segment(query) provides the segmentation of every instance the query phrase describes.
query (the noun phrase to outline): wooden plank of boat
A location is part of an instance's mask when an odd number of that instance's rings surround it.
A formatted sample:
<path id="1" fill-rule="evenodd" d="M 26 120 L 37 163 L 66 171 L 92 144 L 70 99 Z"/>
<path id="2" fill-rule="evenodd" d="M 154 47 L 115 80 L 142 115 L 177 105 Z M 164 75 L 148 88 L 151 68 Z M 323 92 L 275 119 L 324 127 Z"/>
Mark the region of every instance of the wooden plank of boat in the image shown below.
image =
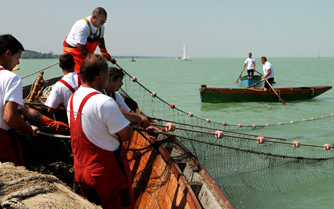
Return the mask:
<path id="1" fill-rule="evenodd" d="M 256 83 L 262 79 L 262 77 L 258 75 L 254 75 L 254 76 L 249 78 L 248 76 L 243 76 L 240 78 L 242 85 L 247 87 L 252 85 Z"/>
<path id="2" fill-rule="evenodd" d="M 273 91 L 265 91 L 262 89 L 258 89 L 246 88 L 242 89 L 238 88 L 210 88 L 205 86 L 207 85 L 203 85 L 200 89 L 201 102 L 219 103 L 228 102 L 275 102 L 279 101 L 278 97 L 274 93 Z M 332 86 L 315 86 L 311 87 L 293 87 L 279 88 L 275 88 L 276 91 L 284 101 L 291 101 L 304 100 L 311 99 L 324 93 L 332 88 Z"/>
<path id="3" fill-rule="evenodd" d="M 133 187 L 136 203 L 136 208 L 234 208 L 219 187 L 208 173 L 181 143 L 178 142 L 175 138 L 164 146 L 152 146 L 158 140 L 163 140 L 167 137 L 159 133 L 154 139 L 146 133 L 135 131 L 131 141 L 123 144 L 126 148 L 131 170 L 133 177 Z M 67 183 L 68 186 L 72 186 L 74 177 L 73 170 L 73 157 L 71 151 L 70 140 L 66 138 L 56 139 L 51 137 L 39 135 L 36 137 L 30 137 L 22 134 L 19 138 L 23 151 L 26 164 L 28 168 L 37 171 L 55 175 L 60 179 Z M 47 114 L 46 110 L 47 108 L 40 103 L 33 102 L 29 104 L 51 118 L 53 116 Z M 54 115 L 56 119 L 61 121 L 66 122 L 67 118 L 65 109 L 62 109 Z M 184 158 L 181 162 L 174 160 L 175 150 L 176 150 L 189 158 Z M 24 98 L 30 93 L 31 85 L 23 87 L 23 96 Z M 45 81 L 47 85 L 52 85 L 62 77 L 62 76 Z M 49 169 L 55 164 L 57 164 L 57 168 Z M 183 172 L 187 169 L 187 175 Z"/>

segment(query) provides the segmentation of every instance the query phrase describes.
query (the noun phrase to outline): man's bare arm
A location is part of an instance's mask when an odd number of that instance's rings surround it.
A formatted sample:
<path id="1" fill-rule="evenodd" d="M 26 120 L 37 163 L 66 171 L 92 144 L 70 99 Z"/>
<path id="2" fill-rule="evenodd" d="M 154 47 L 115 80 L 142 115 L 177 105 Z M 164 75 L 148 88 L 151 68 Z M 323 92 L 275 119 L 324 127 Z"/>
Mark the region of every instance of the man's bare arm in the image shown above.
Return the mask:
<path id="1" fill-rule="evenodd" d="M 25 122 L 22 118 L 20 114 L 22 109 L 18 111 L 18 104 L 10 101 L 6 103 L 4 107 L 4 116 L 3 120 L 5 121 L 7 125 L 16 130 L 35 136 L 37 132 L 37 128 L 33 127 Z M 39 115 L 35 113 L 30 118 L 35 118 L 40 119 L 41 116 L 38 116 L 41 114 L 37 111 L 35 111 L 39 113 Z M 29 112 L 32 113 L 32 112 L 26 109 L 27 107 L 25 106 L 23 111 L 25 114 Z"/>

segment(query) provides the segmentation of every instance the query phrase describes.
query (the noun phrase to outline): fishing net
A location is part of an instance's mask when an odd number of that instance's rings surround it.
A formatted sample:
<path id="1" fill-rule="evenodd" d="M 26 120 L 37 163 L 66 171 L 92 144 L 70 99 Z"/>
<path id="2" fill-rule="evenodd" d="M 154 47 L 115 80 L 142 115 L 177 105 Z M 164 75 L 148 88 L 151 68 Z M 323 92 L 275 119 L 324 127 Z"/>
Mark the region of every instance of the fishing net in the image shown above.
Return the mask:
<path id="1" fill-rule="evenodd" d="M 124 85 L 120 91 L 124 96 L 129 97 L 138 103 L 139 108 L 142 112 L 163 126 L 167 121 L 176 124 L 176 130 L 169 134 L 174 135 L 199 161 L 230 199 L 252 192 L 270 192 L 285 191 L 307 185 L 334 178 L 333 172 L 334 164 L 334 150 L 330 149 L 330 145 L 321 146 L 315 145 L 302 144 L 296 141 L 292 142 L 285 139 L 265 136 L 259 138 L 259 136 L 235 131 L 241 128 L 252 129 L 260 127 L 270 126 L 268 124 L 260 126 L 250 125 L 230 124 L 212 121 L 208 119 L 199 117 L 179 109 L 160 98 L 156 93 L 149 90 L 144 86 L 134 77 L 125 72 L 126 75 L 123 80 Z M 221 138 L 215 138 L 215 132 L 220 129 Z"/>
<path id="2" fill-rule="evenodd" d="M 120 92 L 124 97 L 129 107 L 134 110 L 138 107 L 140 111 L 164 128 L 166 123 L 173 123 L 177 126 L 174 132 L 160 132 L 160 134 L 166 134 L 168 139 L 175 137 L 192 153 L 174 154 L 172 160 L 181 162 L 190 157 L 195 156 L 229 198 L 235 198 L 251 192 L 271 192 L 284 191 L 333 178 L 334 152 L 329 145 L 323 146 L 303 144 L 289 141 L 286 139 L 267 136 L 262 137 L 252 134 L 240 132 L 241 128 L 244 130 L 267 126 L 266 125 L 258 126 L 250 125 L 230 124 L 212 121 L 206 118 L 202 118 L 184 111 L 165 101 L 144 86 L 135 78 L 124 71 L 126 75 L 123 80 L 124 84 Z M 134 191 L 136 198 L 140 199 L 144 188 L 146 192 L 152 193 L 163 187 L 170 177 L 170 162 L 165 162 L 160 169 L 151 169 L 163 161 L 150 160 L 158 157 L 158 146 L 170 147 L 171 141 L 167 140 L 151 143 L 146 133 L 150 131 L 139 129 L 135 133 L 144 135 L 142 144 L 127 144 L 126 149 L 131 166 L 134 180 Z M 44 163 L 47 158 L 63 162 L 72 161 L 69 141 L 56 140 L 47 142 L 42 139 L 26 141 L 25 147 L 29 150 L 36 150 L 37 153 L 30 152 L 31 161 Z M 141 161 L 149 163 L 139 167 Z M 53 154 L 62 149 L 65 153 Z M 157 136 L 156 131 L 149 134 Z M 61 156 L 67 159 L 56 159 Z"/>

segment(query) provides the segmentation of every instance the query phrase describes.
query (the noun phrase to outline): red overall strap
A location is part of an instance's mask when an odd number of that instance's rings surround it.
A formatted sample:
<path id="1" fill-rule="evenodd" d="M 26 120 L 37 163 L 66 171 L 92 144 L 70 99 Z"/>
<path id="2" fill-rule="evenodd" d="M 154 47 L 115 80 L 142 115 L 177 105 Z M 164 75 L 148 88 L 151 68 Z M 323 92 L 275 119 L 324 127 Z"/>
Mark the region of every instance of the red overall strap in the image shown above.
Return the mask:
<path id="1" fill-rule="evenodd" d="M 81 122 L 81 112 L 83 108 L 84 105 L 88 99 L 94 95 L 99 94 L 98 92 L 93 92 L 89 93 L 89 94 L 85 96 L 80 105 L 77 113 L 77 118 L 75 120 L 76 122 L 79 118 Z M 73 100 L 75 92 L 74 94 L 73 92 L 73 94 L 70 101 L 70 116 L 72 116 L 72 113 L 74 117 L 73 110 Z"/>
<path id="2" fill-rule="evenodd" d="M 77 73 L 78 79 L 78 89 L 81 85 L 81 78 L 80 73 Z"/>
<path id="3" fill-rule="evenodd" d="M 77 116 L 75 119 L 74 115 L 73 100 L 75 93 L 72 96 L 70 100 L 70 123 L 71 129 L 70 127 L 71 141 L 72 151 L 73 153 L 75 165 L 78 163 L 83 166 L 86 166 L 91 164 L 96 159 L 98 154 L 104 154 L 102 155 L 106 154 L 104 153 L 95 152 L 94 149 L 96 147 L 94 144 L 90 143 L 82 128 L 81 121 L 81 113 L 84 106 L 88 99 L 92 97 L 93 95 L 98 94 L 100 93 L 97 92 L 94 92 L 87 94 L 81 102 L 79 107 L 77 111 Z M 85 149 L 85 151 L 83 151 L 81 146 L 85 146 L 80 143 L 83 142 L 87 142 L 87 144 L 90 148 Z M 87 155 L 83 155 L 79 153 L 86 152 L 87 152 Z M 105 156 L 110 155 L 109 151 Z"/>
<path id="4" fill-rule="evenodd" d="M 73 94 L 75 91 L 72 86 L 69 85 L 65 80 L 62 79 L 58 81 L 64 84 L 64 85 L 72 91 Z"/>

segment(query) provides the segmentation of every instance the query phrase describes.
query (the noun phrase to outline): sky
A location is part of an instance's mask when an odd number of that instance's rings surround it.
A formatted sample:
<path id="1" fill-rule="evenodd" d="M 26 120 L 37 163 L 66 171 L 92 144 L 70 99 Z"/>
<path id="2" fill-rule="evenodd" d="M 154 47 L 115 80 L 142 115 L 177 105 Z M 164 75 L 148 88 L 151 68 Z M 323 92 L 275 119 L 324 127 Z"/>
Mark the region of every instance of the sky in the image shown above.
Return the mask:
<path id="1" fill-rule="evenodd" d="M 89 16 L 96 7 L 104 7 L 108 14 L 105 35 L 106 46 L 111 56 L 161 56 L 172 57 L 181 56 L 182 44 L 185 42 L 189 58 L 214 58 L 247 57 L 248 52 L 252 52 L 254 57 L 314 57 L 318 55 L 322 57 L 334 57 L 334 0 L 254 0 L 250 1 L 238 0 L 121 0 L 101 0 L 95 1 L 89 0 L 12 0 L 2 2 L 0 16 L 0 34 L 12 34 L 22 43 L 25 49 L 46 53 L 52 52 L 56 54 L 62 54 L 62 43 L 73 25 L 78 19 Z"/>

